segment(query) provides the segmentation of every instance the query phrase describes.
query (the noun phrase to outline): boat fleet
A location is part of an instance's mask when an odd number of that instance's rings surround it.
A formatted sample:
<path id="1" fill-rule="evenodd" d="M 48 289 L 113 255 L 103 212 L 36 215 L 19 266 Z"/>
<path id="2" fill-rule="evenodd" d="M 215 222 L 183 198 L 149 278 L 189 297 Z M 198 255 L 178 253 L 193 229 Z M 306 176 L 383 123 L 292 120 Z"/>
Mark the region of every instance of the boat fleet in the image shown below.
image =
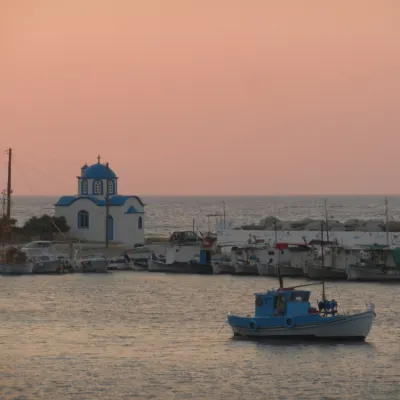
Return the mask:
<path id="1" fill-rule="evenodd" d="M 0 251 L 0 274 L 6 275 L 66 273 L 93 273 L 126 270 L 168 273 L 250 275 L 269 276 L 274 277 L 278 276 L 278 270 L 283 277 L 304 277 L 314 280 L 385 281 L 400 281 L 400 248 L 381 245 L 371 245 L 352 247 L 341 245 L 334 241 L 313 240 L 307 243 L 284 243 L 278 242 L 271 244 L 255 239 L 240 245 L 218 245 L 217 236 L 208 234 L 204 237 L 193 231 L 181 231 L 172 233 L 168 243 L 162 246 L 136 246 L 131 249 L 121 251 L 120 256 L 106 257 L 99 248 L 97 253 L 90 253 L 79 246 L 69 245 L 68 254 L 62 254 L 56 251 L 51 241 L 34 241 L 20 248 L 10 247 Z"/>
<path id="2" fill-rule="evenodd" d="M 353 247 L 341 245 L 334 241 L 313 240 L 307 243 L 283 243 L 277 242 L 272 245 L 256 239 L 249 240 L 246 244 L 236 245 L 218 245 L 216 237 L 194 238 L 194 232 L 180 232 L 180 241 L 170 240 L 170 244 L 166 246 L 164 254 L 160 255 L 153 254 L 148 263 L 148 272 L 182 273 L 248 275 L 270 276 L 274 277 L 278 276 L 278 269 L 283 277 L 304 277 L 315 280 L 385 281 L 400 280 L 400 248 L 381 245 L 370 245 Z"/>

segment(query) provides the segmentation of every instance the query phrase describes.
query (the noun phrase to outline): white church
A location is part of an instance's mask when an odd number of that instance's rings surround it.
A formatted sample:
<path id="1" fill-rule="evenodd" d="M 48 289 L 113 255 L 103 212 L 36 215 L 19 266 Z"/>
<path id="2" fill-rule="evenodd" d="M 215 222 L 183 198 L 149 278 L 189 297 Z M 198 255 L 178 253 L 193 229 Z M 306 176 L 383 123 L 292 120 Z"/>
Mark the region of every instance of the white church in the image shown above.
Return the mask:
<path id="1" fill-rule="evenodd" d="M 145 240 L 144 233 L 144 204 L 138 196 L 127 196 L 118 194 L 118 178 L 113 171 L 100 161 L 100 156 L 98 156 L 98 162 L 90 166 L 86 164 L 81 168 L 81 175 L 77 177 L 78 183 L 78 195 L 68 196 L 62 196 L 55 205 L 55 215 L 59 217 L 64 216 L 70 228 L 69 235 L 74 238 L 87 241 L 106 242 L 106 200 L 108 194 L 108 228 L 107 237 L 109 242 L 119 243 L 127 245 L 144 244 Z"/>

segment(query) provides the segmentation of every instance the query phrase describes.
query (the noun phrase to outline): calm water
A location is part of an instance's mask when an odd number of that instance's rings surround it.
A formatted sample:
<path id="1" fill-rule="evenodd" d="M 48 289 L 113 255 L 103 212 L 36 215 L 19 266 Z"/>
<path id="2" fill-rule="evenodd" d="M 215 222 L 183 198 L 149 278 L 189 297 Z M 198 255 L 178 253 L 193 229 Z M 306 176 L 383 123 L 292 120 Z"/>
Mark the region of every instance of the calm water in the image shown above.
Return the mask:
<path id="1" fill-rule="evenodd" d="M 226 205 L 226 218 L 236 226 L 259 221 L 267 216 L 274 215 L 283 220 L 298 220 L 304 218 L 320 218 L 324 215 L 323 198 L 309 196 L 247 197 L 149 197 L 145 196 L 141 198 L 146 204 L 146 219 L 145 223 L 146 235 L 169 236 L 173 230 L 186 229 L 191 229 L 194 217 L 197 230 L 206 231 L 208 227 L 206 214 L 222 212 L 222 200 Z M 332 196 L 327 198 L 330 217 L 342 221 L 352 218 L 367 219 L 384 219 L 384 201 L 383 196 Z M 34 215 L 38 216 L 44 213 L 53 214 L 58 197 L 22 197 L 14 196 L 12 214 L 21 224 Z M 400 196 L 391 196 L 389 200 L 390 213 L 395 219 L 400 220 Z M 215 221 L 211 221 L 213 229 Z"/>
<path id="2" fill-rule="evenodd" d="M 364 344 L 282 344 L 232 340 L 230 330 L 225 326 L 218 335 L 227 312 L 252 312 L 254 301 L 252 292 L 276 286 L 276 279 L 259 277 L 249 278 L 243 277 L 172 275 L 126 272 L 119 272 L 106 275 L 26 276 L 0 278 L 0 360 L 0 396 L 1 400 L 16 399 L 285 399 L 400 399 L 400 336 L 399 285 L 374 283 L 368 284 L 343 283 L 328 286 L 328 294 L 337 299 L 341 305 L 363 306 L 366 299 L 376 303 L 377 318 L 371 333 Z M 317 300 L 319 293 L 315 293 L 313 300 Z"/>

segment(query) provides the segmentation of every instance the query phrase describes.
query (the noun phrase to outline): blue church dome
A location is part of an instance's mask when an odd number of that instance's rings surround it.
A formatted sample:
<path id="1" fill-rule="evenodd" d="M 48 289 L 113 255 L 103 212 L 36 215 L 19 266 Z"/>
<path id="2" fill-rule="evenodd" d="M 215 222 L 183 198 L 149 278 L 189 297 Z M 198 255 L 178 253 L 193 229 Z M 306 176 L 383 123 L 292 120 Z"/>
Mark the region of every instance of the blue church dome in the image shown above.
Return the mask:
<path id="1" fill-rule="evenodd" d="M 85 168 L 82 172 L 81 178 L 88 179 L 107 179 L 107 169 L 106 165 L 99 163 L 91 165 Z M 116 174 L 109 168 L 108 169 L 108 179 L 114 179 L 116 178 Z"/>

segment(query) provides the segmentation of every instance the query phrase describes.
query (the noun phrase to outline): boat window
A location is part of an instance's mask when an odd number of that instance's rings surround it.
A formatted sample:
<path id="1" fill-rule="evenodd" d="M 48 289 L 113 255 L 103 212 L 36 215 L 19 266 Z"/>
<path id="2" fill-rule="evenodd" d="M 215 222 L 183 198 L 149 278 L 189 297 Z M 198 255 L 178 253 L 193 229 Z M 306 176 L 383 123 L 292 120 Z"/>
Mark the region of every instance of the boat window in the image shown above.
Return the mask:
<path id="1" fill-rule="evenodd" d="M 50 243 L 48 242 L 43 242 L 39 244 L 40 247 L 45 248 L 50 247 Z"/>
<path id="2" fill-rule="evenodd" d="M 268 251 L 268 255 L 274 255 L 274 251 Z"/>
<path id="3" fill-rule="evenodd" d="M 310 293 L 306 292 L 292 292 L 290 297 L 290 301 L 293 302 L 305 302 L 309 301 Z"/>

